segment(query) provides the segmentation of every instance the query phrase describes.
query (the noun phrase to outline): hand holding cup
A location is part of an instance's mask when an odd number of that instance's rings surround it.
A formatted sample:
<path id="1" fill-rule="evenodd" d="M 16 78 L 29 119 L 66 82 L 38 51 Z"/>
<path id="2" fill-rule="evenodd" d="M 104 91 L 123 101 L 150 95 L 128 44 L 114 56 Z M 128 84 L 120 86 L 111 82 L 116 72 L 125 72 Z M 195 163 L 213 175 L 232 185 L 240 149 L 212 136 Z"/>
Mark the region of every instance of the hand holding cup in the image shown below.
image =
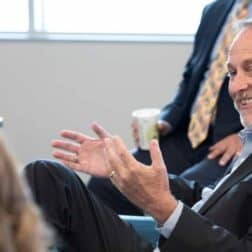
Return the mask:
<path id="1" fill-rule="evenodd" d="M 159 119 L 160 110 L 158 109 L 149 109 L 145 108 L 147 109 L 141 109 L 133 111 L 132 114 L 133 121 L 132 122 L 133 138 L 135 143 L 137 147 L 141 148 L 143 150 L 149 150 L 149 142 L 153 139 L 158 139 L 159 135 L 159 131 L 157 125 L 157 123 Z"/>

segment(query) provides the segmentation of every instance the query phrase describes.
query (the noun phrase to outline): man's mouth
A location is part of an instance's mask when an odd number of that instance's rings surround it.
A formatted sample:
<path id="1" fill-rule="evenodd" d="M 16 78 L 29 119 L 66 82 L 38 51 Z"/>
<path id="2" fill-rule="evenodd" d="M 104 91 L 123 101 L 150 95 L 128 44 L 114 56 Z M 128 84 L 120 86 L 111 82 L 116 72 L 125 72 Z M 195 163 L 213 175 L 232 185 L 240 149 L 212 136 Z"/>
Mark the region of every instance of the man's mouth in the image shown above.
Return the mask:
<path id="1" fill-rule="evenodd" d="M 252 93 L 250 92 L 239 92 L 241 93 L 237 94 L 237 96 L 235 100 L 236 100 L 236 104 L 238 105 L 239 103 L 241 106 L 245 106 L 248 105 L 252 103 Z"/>
<path id="2" fill-rule="evenodd" d="M 238 101 L 241 105 L 246 105 L 252 103 L 252 97 L 247 97 L 245 98 L 239 98 Z"/>

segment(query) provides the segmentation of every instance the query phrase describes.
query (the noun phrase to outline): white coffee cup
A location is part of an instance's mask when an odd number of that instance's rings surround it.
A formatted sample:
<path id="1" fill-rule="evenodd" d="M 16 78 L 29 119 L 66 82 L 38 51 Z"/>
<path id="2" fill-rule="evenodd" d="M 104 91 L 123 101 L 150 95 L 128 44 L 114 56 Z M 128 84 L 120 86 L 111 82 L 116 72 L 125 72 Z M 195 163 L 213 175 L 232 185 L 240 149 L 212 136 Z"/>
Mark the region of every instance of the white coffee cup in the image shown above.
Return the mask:
<path id="1" fill-rule="evenodd" d="M 160 113 L 160 109 L 152 108 L 147 108 L 143 109 L 139 109 L 132 112 L 132 115 L 133 121 L 137 127 L 139 139 L 139 147 L 143 150 L 149 150 L 149 146 L 150 140 L 154 139 L 158 139 L 159 133 L 158 135 L 157 123 Z"/>

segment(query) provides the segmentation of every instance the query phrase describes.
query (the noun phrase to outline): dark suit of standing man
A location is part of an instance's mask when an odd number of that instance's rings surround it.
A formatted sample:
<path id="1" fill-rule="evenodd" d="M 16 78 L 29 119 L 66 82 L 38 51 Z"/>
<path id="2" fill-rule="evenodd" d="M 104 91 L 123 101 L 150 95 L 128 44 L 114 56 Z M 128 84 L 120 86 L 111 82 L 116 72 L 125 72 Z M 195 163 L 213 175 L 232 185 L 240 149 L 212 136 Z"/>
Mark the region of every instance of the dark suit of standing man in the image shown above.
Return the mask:
<path id="1" fill-rule="evenodd" d="M 182 177 L 195 180 L 204 185 L 213 184 L 216 179 L 224 174 L 227 163 L 224 166 L 219 164 L 221 156 L 230 152 L 228 159 L 229 161 L 239 150 L 239 141 L 236 133 L 242 129 L 237 111 L 233 107 L 232 101 L 228 93 L 228 77 L 224 78 L 217 102 L 215 119 L 211 124 L 208 134 L 207 139 L 196 148 L 192 148 L 187 135 L 190 118 L 191 110 L 198 93 L 201 84 L 208 70 L 214 47 L 229 14 L 237 2 L 234 0 L 220 0 L 208 5 L 204 8 L 202 19 L 195 37 L 194 47 L 191 55 L 185 67 L 182 80 L 179 85 L 178 91 L 172 102 L 163 108 L 160 119 L 172 126 L 170 132 L 160 137 L 160 146 L 162 151 L 163 157 L 170 174 L 180 174 Z M 125 199 L 113 186 L 109 180 L 97 178 L 92 178 L 88 187 L 106 204 L 120 214 L 130 214 L 137 215 L 142 213 Z M 138 149 L 133 154 L 136 159 L 146 164 L 150 163 L 149 152 Z M 222 140 L 220 155 L 213 159 L 207 157 L 210 147 Z"/>

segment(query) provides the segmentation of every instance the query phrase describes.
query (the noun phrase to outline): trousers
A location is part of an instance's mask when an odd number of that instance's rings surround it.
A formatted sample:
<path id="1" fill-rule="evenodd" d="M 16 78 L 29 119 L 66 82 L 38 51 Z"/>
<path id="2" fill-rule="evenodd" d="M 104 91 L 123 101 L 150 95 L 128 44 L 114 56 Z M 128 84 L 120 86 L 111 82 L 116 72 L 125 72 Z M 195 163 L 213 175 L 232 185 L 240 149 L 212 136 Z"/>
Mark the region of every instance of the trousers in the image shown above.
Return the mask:
<path id="1" fill-rule="evenodd" d="M 124 222 L 118 217 L 116 213 L 102 203 L 87 189 L 79 177 L 72 171 L 57 162 L 45 160 L 39 160 L 27 165 L 24 170 L 24 174 L 32 192 L 34 199 L 41 208 L 44 215 L 47 221 L 53 228 L 56 234 L 56 246 L 58 251 L 77 252 L 100 252 L 124 252 L 128 251 L 137 252 L 146 252 L 153 251 L 151 244 L 143 240 L 135 231 L 132 226 Z"/>

